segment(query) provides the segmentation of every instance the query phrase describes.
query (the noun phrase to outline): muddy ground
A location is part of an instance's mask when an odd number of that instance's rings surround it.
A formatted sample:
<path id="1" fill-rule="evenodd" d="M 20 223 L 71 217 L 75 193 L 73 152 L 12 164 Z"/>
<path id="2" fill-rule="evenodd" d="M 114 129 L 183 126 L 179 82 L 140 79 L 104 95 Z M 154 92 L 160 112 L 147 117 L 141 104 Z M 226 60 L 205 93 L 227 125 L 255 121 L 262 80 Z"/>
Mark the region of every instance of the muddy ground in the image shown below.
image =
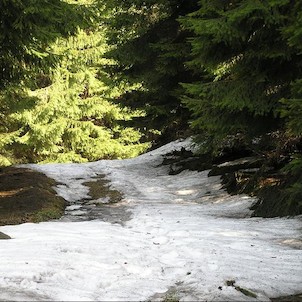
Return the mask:
<path id="1" fill-rule="evenodd" d="M 36 222 L 59 218 L 63 215 L 66 203 L 64 199 L 58 196 L 53 188 L 56 184 L 55 181 L 45 176 L 44 174 L 28 169 L 12 167 L 0 168 L 0 225 L 17 224 L 28 222 Z"/>

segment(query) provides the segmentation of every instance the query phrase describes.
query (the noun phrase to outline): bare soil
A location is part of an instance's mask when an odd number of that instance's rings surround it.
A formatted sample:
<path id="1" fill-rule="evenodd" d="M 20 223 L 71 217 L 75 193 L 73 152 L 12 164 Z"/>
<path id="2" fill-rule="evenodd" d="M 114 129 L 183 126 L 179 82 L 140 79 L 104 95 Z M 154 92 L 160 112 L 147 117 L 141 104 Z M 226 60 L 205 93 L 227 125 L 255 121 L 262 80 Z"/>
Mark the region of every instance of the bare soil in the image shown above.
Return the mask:
<path id="1" fill-rule="evenodd" d="M 53 188 L 57 183 L 43 174 L 29 169 L 12 167 L 0 168 L 0 225 L 17 224 L 28 222 L 36 222 L 59 218 L 63 215 L 66 203 L 64 199 L 58 196 Z"/>

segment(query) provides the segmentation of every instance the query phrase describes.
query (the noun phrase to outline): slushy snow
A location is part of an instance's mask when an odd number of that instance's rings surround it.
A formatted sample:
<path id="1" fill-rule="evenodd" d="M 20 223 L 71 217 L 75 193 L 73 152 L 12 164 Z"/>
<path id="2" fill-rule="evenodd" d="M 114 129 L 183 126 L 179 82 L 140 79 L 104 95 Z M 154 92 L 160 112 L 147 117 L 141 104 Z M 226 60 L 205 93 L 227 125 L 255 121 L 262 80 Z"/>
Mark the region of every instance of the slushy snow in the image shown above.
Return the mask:
<path id="1" fill-rule="evenodd" d="M 95 181 L 96 177 L 103 175 L 110 181 L 111 187 L 121 192 L 124 196 L 122 203 L 126 211 L 131 211 L 131 219 L 121 224 L 96 220 L 75 222 L 66 219 L 36 224 L 29 223 L 13 226 L 1 226 L 0 230 L 14 239 L 0 241 L 0 300 L 41 301 L 53 300 L 60 301 L 161 301 L 165 298 L 172 298 L 184 301 L 222 301 L 268 301 L 272 297 L 302 293 L 301 216 L 294 219 L 281 218 L 267 219 L 250 217 L 250 207 L 256 200 L 246 196 L 231 196 L 221 189 L 219 177 L 207 177 L 208 171 L 200 172 L 184 171 L 177 175 L 168 175 L 168 167 L 161 165 L 163 154 L 190 144 L 190 139 L 172 143 L 134 159 L 122 160 L 105 160 L 84 164 L 54 164 L 25 166 L 44 173 L 58 182 L 57 193 L 70 203 L 69 210 L 85 215 L 80 200 L 89 198 L 89 188 L 84 185 L 88 181 Z M 237 287 L 244 288 L 258 297 L 254 298 L 242 293 Z M 227 281 L 235 281 L 235 286 L 228 286 Z"/>

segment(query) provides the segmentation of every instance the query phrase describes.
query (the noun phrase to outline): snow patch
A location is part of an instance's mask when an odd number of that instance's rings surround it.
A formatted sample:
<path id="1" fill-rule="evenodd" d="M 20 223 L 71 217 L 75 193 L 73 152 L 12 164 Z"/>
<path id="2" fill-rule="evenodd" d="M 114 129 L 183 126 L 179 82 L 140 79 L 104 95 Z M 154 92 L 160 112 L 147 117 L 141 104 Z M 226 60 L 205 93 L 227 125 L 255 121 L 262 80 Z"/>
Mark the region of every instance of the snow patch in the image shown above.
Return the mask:
<path id="1" fill-rule="evenodd" d="M 125 195 L 125 202 L 132 212 L 132 219 L 121 225 L 97 220 L 79 222 L 57 221 L 34 224 L 28 223 L 15 226 L 2 226 L 0 230 L 10 235 L 14 239 L 1 242 L 0 275 L 0 300 L 12 300 L 105 301 L 145 301 L 151 298 L 162 299 L 167 294 L 183 301 L 196 300 L 227 301 L 269 301 L 269 297 L 280 296 L 302 292 L 302 257 L 298 244 L 301 239 L 301 217 L 293 219 L 279 218 L 271 219 L 249 218 L 251 205 L 256 200 L 245 196 L 231 196 L 221 189 L 219 177 L 207 177 L 208 171 L 199 172 L 185 171 L 177 175 L 168 175 L 168 168 L 160 165 L 165 153 L 192 145 L 190 139 L 172 143 L 133 159 L 110 161 L 106 160 L 84 164 L 54 164 L 25 166 L 45 173 L 60 183 L 56 188 L 57 193 L 72 203 L 68 210 L 81 215 L 81 208 L 76 203 L 88 197 L 89 189 L 83 184 L 104 173 L 112 187 Z M 257 298 L 248 297 L 234 287 L 225 285 L 231 280 L 238 286 L 256 294 Z"/>

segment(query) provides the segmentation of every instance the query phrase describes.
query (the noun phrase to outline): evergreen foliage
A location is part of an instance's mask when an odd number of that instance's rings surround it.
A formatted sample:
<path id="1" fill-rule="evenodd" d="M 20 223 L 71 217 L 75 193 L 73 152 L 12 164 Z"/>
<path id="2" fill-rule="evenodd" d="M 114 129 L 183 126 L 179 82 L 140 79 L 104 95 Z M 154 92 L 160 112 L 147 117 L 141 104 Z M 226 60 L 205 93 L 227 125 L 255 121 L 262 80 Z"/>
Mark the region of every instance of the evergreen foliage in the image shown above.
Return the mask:
<path id="1" fill-rule="evenodd" d="M 288 176 L 279 188 L 280 192 L 276 207 L 284 207 L 286 213 L 292 213 L 293 208 L 301 208 L 302 128 L 302 2 L 287 0 L 227 0 L 223 1 L 195 0 L 107 0 L 2 0 L 0 4 L 1 17 L 0 22 L 0 165 L 22 162 L 74 161 L 79 162 L 108 158 L 124 158 L 138 155 L 149 147 L 148 140 L 165 143 L 181 136 L 188 129 L 188 119 L 191 118 L 191 127 L 200 139 L 201 145 L 212 152 L 227 143 L 232 150 L 238 142 L 257 153 L 273 158 L 277 164 L 288 162 L 281 174 Z M 265 141 L 265 137 L 275 137 L 274 146 L 255 144 L 251 141 Z"/>
<path id="2" fill-rule="evenodd" d="M 107 47 L 104 35 L 105 28 L 99 26 L 97 30 L 93 28 L 81 30 L 69 38 L 60 38 L 48 46 L 49 51 L 60 57 L 60 62 L 46 74 L 41 69 L 39 73 L 31 73 L 32 81 L 21 89 L 13 85 L 7 86 L 1 95 L 0 102 L 3 119 L 0 125 L 1 141 L 2 164 L 6 165 L 12 162 L 48 162 L 52 161 L 63 162 L 69 161 L 78 162 L 95 160 L 105 158 L 122 158 L 135 156 L 142 152 L 148 147 L 148 143 L 140 143 L 141 133 L 133 128 L 123 126 L 121 122 L 143 114 L 141 111 L 122 108 L 110 100 L 118 97 L 127 88 L 121 85 L 117 87 L 103 70 L 103 66 L 114 63 L 102 57 Z"/>
<path id="3" fill-rule="evenodd" d="M 116 60 L 118 64 L 111 72 L 115 75 L 119 75 L 119 80 L 128 82 L 132 84 L 137 83 L 141 84 L 141 88 L 127 93 L 121 96 L 121 101 L 136 108 L 144 108 L 148 114 L 138 122 L 150 130 L 154 128 L 162 132 L 161 141 L 172 141 L 182 131 L 187 128 L 188 113 L 180 101 L 182 90 L 178 83 L 189 81 L 192 77 L 192 73 L 185 68 L 184 63 L 191 48 L 186 40 L 188 36 L 186 31 L 181 30 L 177 18 L 196 9 L 197 1 L 171 1 L 123 1 L 115 12 L 114 17 L 110 19 L 109 41 L 117 46 L 106 55 Z"/>
<path id="4" fill-rule="evenodd" d="M 193 115 L 192 125 L 200 135 L 202 140 L 208 139 L 206 146 L 214 150 L 221 140 L 231 136 L 239 135 L 251 138 L 274 131 L 284 133 L 288 140 L 279 140 L 279 150 L 285 150 L 289 141 L 301 140 L 302 128 L 301 118 L 302 114 L 302 32 L 301 28 L 302 16 L 302 1 L 278 0 L 257 1 L 259 0 L 217 1 L 200 0 L 198 10 L 180 19 L 180 21 L 185 28 L 193 32 L 190 41 L 192 48 L 191 56 L 188 65 L 199 76 L 199 80 L 193 83 L 183 84 L 186 94 L 183 99 Z M 290 162 L 284 169 L 286 176 L 274 203 L 282 208 L 285 215 L 301 211 L 301 198 L 302 194 L 301 179 L 302 172 L 301 147 L 297 146 L 291 150 L 286 150 Z M 278 150 L 274 150 L 274 156 L 278 156 Z M 279 156 L 285 155 L 281 152 Z"/>
<path id="5" fill-rule="evenodd" d="M 219 139 L 228 135 L 240 132 L 252 136 L 278 129 L 283 126 L 284 120 L 279 116 L 282 105 L 279 100 L 291 98 L 292 94 L 299 82 L 297 76 L 301 74 L 301 52 L 298 35 L 292 35 L 292 32 L 299 33 L 298 25 L 301 18 L 301 3 L 293 5 L 292 1 L 279 0 L 263 1 L 246 0 L 234 1 L 213 1 L 201 0 L 199 10 L 185 17 L 180 20 L 184 27 L 192 31 L 195 35 L 190 40 L 192 47 L 191 59 L 189 63 L 191 69 L 200 74 L 200 80 L 194 83 L 184 84 L 187 94 L 184 100 L 187 105 L 192 111 L 194 116 L 193 127 L 210 136 Z M 290 116 L 294 105 L 291 101 L 288 110 L 282 114 Z"/>
<path id="6" fill-rule="evenodd" d="M 285 40 L 286 39 L 288 44 L 292 51 L 297 57 L 295 61 L 296 68 L 295 69 L 296 72 L 295 77 L 291 84 L 290 96 L 285 96 L 285 99 L 280 102 L 284 105 L 281 108 L 281 116 L 286 118 L 287 126 L 288 130 L 293 134 L 298 135 L 302 135 L 302 67 L 302 4 L 300 0 L 291 4 L 291 10 L 287 12 L 288 14 L 287 24 L 282 29 L 282 34 Z M 302 171 L 302 164 L 301 169 Z"/>
<path id="7" fill-rule="evenodd" d="M 33 72 L 39 70 L 45 70 L 56 62 L 56 56 L 49 48 L 50 43 L 54 42 L 59 37 L 66 37 L 71 34 L 76 32 L 78 27 L 86 27 L 91 24 L 90 20 L 94 13 L 86 5 L 82 5 L 70 3 L 60 0 L 43 0 L 39 1 L 33 0 L 2 0 L 0 3 L 0 68 L 1 72 L 0 85 L 0 89 L 13 82 L 18 82 L 20 85 L 20 80 L 31 77 Z"/>

